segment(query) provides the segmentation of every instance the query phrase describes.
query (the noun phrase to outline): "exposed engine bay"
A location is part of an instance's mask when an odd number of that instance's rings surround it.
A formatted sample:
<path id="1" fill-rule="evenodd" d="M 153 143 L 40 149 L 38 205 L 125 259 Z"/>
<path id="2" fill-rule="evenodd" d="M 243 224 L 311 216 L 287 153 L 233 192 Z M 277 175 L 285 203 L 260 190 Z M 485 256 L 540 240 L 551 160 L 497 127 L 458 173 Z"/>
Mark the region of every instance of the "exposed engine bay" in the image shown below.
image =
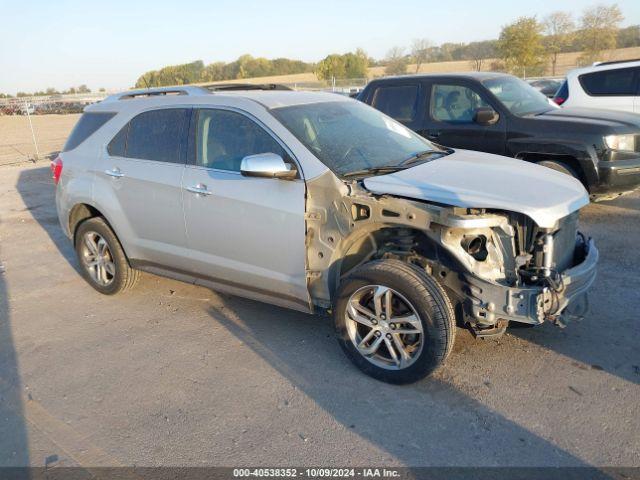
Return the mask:
<path id="1" fill-rule="evenodd" d="M 388 195 L 373 195 L 359 181 L 345 183 L 328 173 L 307 183 L 307 284 L 313 307 L 331 308 L 333 293 L 342 278 L 355 268 L 370 260 L 388 258 L 399 259 L 419 266 L 436 279 L 457 303 L 460 320 L 480 336 L 502 333 L 510 320 L 537 325 L 547 320 L 562 326 L 570 316 L 582 316 L 587 309 L 586 291 L 594 280 L 598 253 L 593 243 L 578 231 L 578 210 L 561 218 L 553 228 L 541 228 L 525 214 L 496 210 L 455 207 Z"/>

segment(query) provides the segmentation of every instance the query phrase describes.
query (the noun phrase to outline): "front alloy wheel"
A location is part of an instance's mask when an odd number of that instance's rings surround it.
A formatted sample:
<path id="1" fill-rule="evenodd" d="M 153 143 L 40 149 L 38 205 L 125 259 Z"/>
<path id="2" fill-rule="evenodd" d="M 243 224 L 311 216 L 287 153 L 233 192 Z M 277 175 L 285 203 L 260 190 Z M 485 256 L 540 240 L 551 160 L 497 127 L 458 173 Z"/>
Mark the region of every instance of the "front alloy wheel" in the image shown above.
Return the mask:
<path id="1" fill-rule="evenodd" d="M 346 311 L 346 320 L 347 331 L 350 339 L 361 355 L 374 365 L 382 368 L 393 369 L 402 369 L 411 365 L 418 357 L 423 347 L 423 327 L 415 308 L 407 299 L 394 289 L 381 285 L 367 285 L 354 292 L 349 299 Z"/>
<path id="2" fill-rule="evenodd" d="M 425 377 L 437 369 L 445 360 L 452 349 L 455 333 L 455 318 L 451 302 L 442 287 L 420 267 L 397 260 L 377 260 L 357 268 L 341 281 L 334 306 L 334 319 L 339 343 L 350 360 L 365 373 L 382 381 L 398 384 L 412 383 Z"/>

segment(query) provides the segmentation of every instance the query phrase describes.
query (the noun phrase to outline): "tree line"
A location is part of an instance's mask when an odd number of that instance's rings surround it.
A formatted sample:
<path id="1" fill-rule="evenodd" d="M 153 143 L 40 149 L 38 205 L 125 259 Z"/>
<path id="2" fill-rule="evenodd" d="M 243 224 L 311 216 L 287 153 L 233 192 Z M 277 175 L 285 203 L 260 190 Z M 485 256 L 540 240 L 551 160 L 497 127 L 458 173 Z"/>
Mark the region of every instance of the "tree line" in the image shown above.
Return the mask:
<path id="1" fill-rule="evenodd" d="M 468 60 L 474 70 L 481 70 L 489 59 L 496 59 L 489 67 L 493 70 L 506 71 L 520 75 L 542 75 L 549 66 L 551 75 L 556 75 L 557 64 L 559 53 L 582 52 L 578 60 L 579 64 L 586 65 L 602 58 L 603 52 L 613 49 L 640 46 L 640 24 L 623 28 L 618 27 L 624 18 L 617 4 L 599 5 L 585 9 L 577 21 L 570 12 L 556 11 L 539 20 L 534 16 L 522 16 L 512 23 L 503 27 L 498 39 L 466 43 L 446 43 L 435 47 L 428 39 L 415 39 L 406 54 L 406 48 L 395 47 L 390 50 L 381 65 L 385 67 L 385 74 L 406 74 L 410 63 L 414 63 L 416 73 L 423 64 L 433 62 Z"/>
<path id="2" fill-rule="evenodd" d="M 436 46 L 428 39 L 415 39 L 409 47 L 392 47 L 383 60 L 376 60 L 370 57 L 361 49 L 343 54 L 331 54 L 315 64 L 286 58 L 267 59 L 246 54 L 231 62 L 216 62 L 206 65 L 200 60 L 185 64 L 168 66 L 144 73 L 136 80 L 135 87 L 139 88 L 209 82 L 313 72 L 321 79 L 366 78 L 370 66 L 382 66 L 387 75 L 407 74 L 410 64 L 418 72 L 421 66 L 428 63 L 450 61 L 469 61 L 471 68 L 478 71 L 487 68 L 530 76 L 544 74 L 548 67 L 552 76 L 556 74 L 558 57 L 561 53 L 582 52 L 578 60 L 580 64 L 585 65 L 602 59 L 603 52 L 611 49 L 640 46 L 640 25 L 619 28 L 624 18 L 617 4 L 599 5 L 585 9 L 577 20 L 570 12 L 556 11 L 539 20 L 534 16 L 524 16 L 503 27 L 497 39 L 464 43 L 444 43 Z M 52 88 L 32 93 L 18 92 L 18 97 L 91 92 L 85 84 L 60 92 Z M 12 96 L 0 93 L 0 99 Z"/>

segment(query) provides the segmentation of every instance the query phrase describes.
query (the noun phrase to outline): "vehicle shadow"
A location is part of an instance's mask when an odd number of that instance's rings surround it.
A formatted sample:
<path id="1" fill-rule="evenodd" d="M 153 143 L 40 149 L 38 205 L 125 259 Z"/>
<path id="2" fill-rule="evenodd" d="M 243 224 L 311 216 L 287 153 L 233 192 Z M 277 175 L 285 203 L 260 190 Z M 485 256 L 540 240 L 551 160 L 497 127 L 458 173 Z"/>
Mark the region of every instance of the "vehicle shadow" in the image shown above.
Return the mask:
<path id="1" fill-rule="evenodd" d="M 0 467 L 24 467 L 30 465 L 27 430 L 23 413 L 23 390 L 14 343 L 11 323 L 7 282 L 6 275 L 0 266 Z M 2 250 L 0 245 L 0 261 L 2 258 Z"/>
<path id="2" fill-rule="evenodd" d="M 640 356 L 637 345 L 637 339 L 640 335 L 640 325 L 637 321 L 637 313 L 640 309 L 637 274 L 640 269 L 640 257 L 635 254 L 636 242 L 640 235 L 640 194 L 635 194 L 621 197 L 614 201 L 592 204 L 581 211 L 580 228 L 588 235 L 593 236 L 600 255 L 597 277 L 589 292 L 590 311 L 583 320 L 570 322 L 563 330 L 548 324 L 533 328 L 510 328 L 508 333 L 580 362 L 579 368 L 601 370 L 635 384 L 640 384 Z"/>
<path id="3" fill-rule="evenodd" d="M 365 376 L 348 362 L 337 345 L 330 320 L 326 317 L 313 317 L 274 307 L 266 307 L 258 318 L 254 302 L 236 297 L 221 296 L 222 305 L 209 307 L 209 315 L 224 327 L 341 424 L 408 466 L 438 466 L 537 467 L 541 466 L 588 467 L 583 461 L 483 405 L 451 385 L 441 373 L 414 385 L 395 386 L 382 383 Z M 581 474 L 575 478 L 610 478 L 606 473 L 593 469 L 581 470 Z M 560 470 L 561 476 L 555 477 L 553 472 L 545 472 L 544 478 L 571 478 L 567 471 Z M 358 458 L 353 458 L 354 465 L 358 466 Z"/>
<path id="4" fill-rule="evenodd" d="M 80 274 L 79 267 L 72 244 L 64 234 L 60 226 L 56 211 L 54 186 L 51 179 L 50 168 L 46 166 L 41 168 L 25 169 L 20 172 L 16 187 L 25 205 L 26 209 L 48 235 L 66 261 Z M 42 188 L 52 193 L 49 195 L 43 195 Z"/>

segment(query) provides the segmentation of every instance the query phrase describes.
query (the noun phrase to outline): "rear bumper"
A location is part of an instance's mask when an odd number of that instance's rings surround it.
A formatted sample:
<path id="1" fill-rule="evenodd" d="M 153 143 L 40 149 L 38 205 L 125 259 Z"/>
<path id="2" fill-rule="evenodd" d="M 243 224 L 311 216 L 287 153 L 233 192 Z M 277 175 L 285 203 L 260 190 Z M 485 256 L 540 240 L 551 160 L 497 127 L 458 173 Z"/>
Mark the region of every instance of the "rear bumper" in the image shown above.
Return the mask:
<path id="1" fill-rule="evenodd" d="M 632 191 L 640 186 L 640 157 L 632 159 L 611 161 L 599 161 L 598 166 L 599 180 L 598 184 L 591 189 L 590 193 L 594 196 L 609 196 L 613 194 L 624 193 Z"/>
<path id="2" fill-rule="evenodd" d="M 592 239 L 586 243 L 577 247 L 585 250 L 577 253 L 583 258 L 580 263 L 564 271 L 561 276 L 563 288 L 561 292 L 553 293 L 546 287 L 535 286 L 531 287 L 508 287 L 491 283 L 474 276 L 466 276 L 466 280 L 469 290 L 465 304 L 465 312 L 475 319 L 480 325 L 489 326 L 495 325 L 498 320 L 505 320 L 531 324 L 542 324 L 548 317 L 548 312 L 553 311 L 553 317 L 560 318 L 570 313 L 582 315 L 587 312 L 578 310 L 586 310 L 587 301 L 586 297 L 587 291 L 594 281 L 596 276 L 599 253 Z"/>

